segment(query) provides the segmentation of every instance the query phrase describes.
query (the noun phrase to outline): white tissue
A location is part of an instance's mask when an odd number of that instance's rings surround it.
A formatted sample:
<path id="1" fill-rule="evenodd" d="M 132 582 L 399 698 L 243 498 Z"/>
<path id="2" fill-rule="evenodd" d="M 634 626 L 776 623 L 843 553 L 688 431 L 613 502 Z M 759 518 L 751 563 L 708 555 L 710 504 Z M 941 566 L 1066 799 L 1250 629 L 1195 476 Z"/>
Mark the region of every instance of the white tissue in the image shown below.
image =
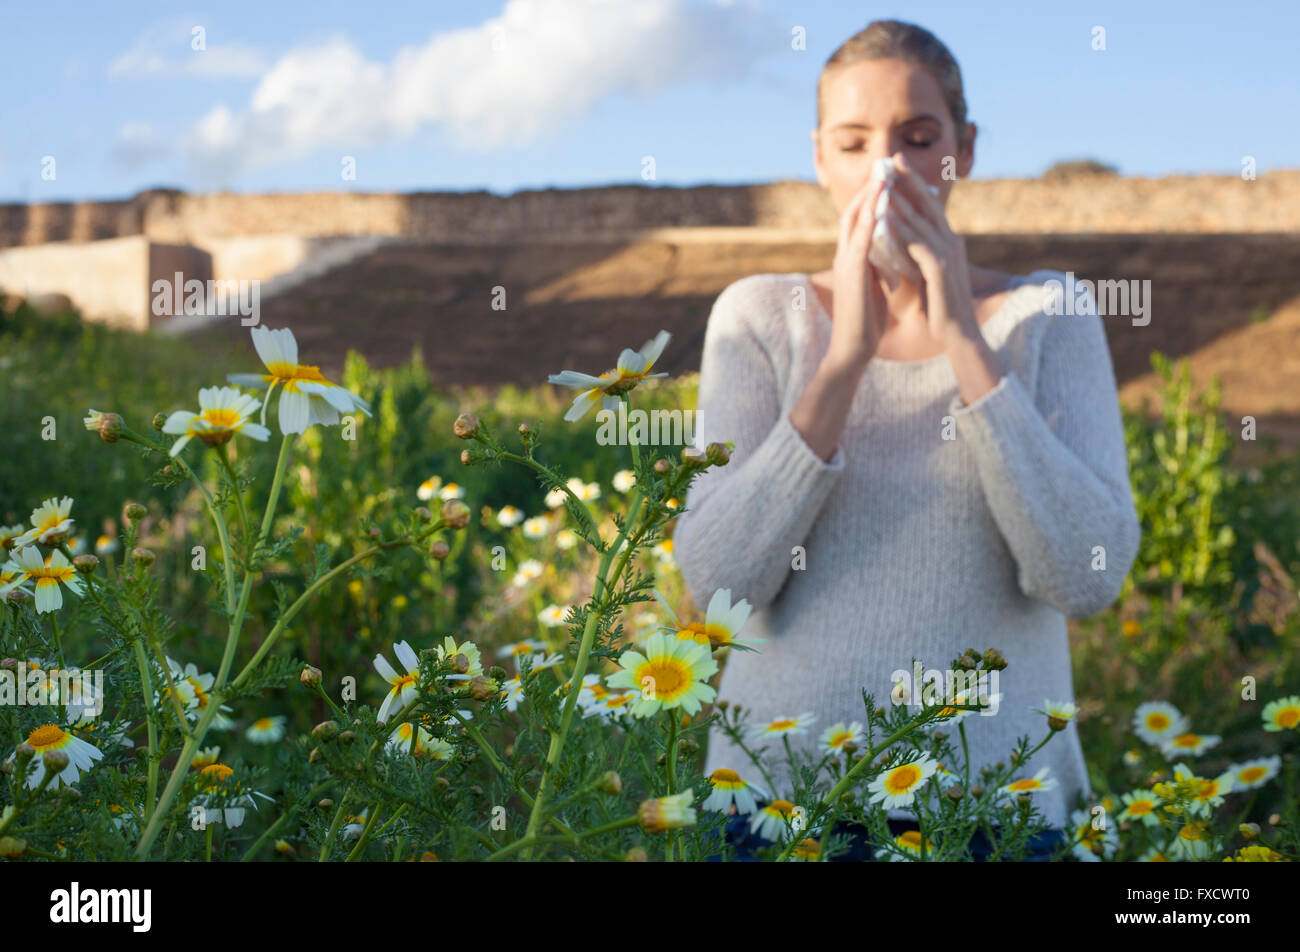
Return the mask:
<path id="1" fill-rule="evenodd" d="M 898 173 L 891 158 L 882 158 L 874 161 L 871 177 L 873 181 L 883 178 L 886 183 L 878 198 L 874 212 L 876 220 L 868 256 L 870 262 L 891 284 L 902 274 L 914 279 L 919 277 L 919 272 L 914 262 L 903 248 L 903 243 L 895 237 L 888 224 L 886 215 L 892 190 L 896 182 Z M 936 186 L 927 185 L 931 192 L 938 197 L 939 191 Z"/>

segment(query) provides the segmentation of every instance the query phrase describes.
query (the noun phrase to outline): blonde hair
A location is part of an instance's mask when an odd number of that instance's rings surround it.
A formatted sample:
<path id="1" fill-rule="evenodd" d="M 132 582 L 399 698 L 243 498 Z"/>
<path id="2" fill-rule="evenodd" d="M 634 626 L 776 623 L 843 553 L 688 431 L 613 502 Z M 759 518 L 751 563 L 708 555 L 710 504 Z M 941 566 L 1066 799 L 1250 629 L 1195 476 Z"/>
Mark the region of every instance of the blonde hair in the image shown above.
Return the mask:
<path id="1" fill-rule="evenodd" d="M 966 105 L 960 68 L 948 48 L 930 32 L 916 25 L 894 20 L 877 20 L 849 38 L 828 58 L 818 79 L 817 92 L 817 127 L 821 129 L 823 88 L 829 74 L 838 69 L 858 62 L 883 59 L 896 59 L 926 69 L 938 82 L 956 126 L 958 148 L 963 146 L 967 133 Z"/>

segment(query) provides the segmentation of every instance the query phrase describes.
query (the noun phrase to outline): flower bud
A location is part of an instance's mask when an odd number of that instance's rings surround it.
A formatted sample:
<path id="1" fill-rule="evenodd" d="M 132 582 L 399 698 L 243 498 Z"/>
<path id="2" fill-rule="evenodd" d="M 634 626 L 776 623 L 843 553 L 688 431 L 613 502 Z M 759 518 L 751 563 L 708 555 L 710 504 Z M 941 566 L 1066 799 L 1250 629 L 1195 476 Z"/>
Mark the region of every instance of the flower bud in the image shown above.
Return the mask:
<path id="1" fill-rule="evenodd" d="M 458 674 L 466 674 L 469 669 L 469 661 L 466 655 L 457 653 L 452 660 L 453 669 Z"/>
<path id="2" fill-rule="evenodd" d="M 0 858 L 11 859 L 15 859 L 21 856 L 26 850 L 26 844 L 24 840 L 8 836 L 0 837 Z"/>
<path id="3" fill-rule="evenodd" d="M 705 453 L 706 458 L 709 463 L 714 466 L 724 466 L 728 464 L 731 458 L 730 451 L 728 446 L 718 442 L 711 442 L 707 447 Z"/>
<path id="4" fill-rule="evenodd" d="M 1272 826 L 1277 827 L 1287 825 L 1279 813 L 1272 813 L 1268 819 L 1268 823 Z"/>
<path id="5" fill-rule="evenodd" d="M 156 413 L 151 422 L 152 427 L 159 432 L 163 432 L 162 431 L 167 419 L 167 415 L 162 413 Z"/>
<path id="6" fill-rule="evenodd" d="M 35 749 L 25 742 L 16 745 L 15 756 L 19 765 L 25 765 L 35 754 Z"/>
<path id="7" fill-rule="evenodd" d="M 300 672 L 300 682 L 307 687 L 315 687 L 319 686 L 322 680 L 322 671 L 314 666 L 308 665 Z"/>
<path id="8" fill-rule="evenodd" d="M 137 547 L 132 552 L 132 559 L 141 566 L 147 568 L 153 564 L 156 560 L 155 554 L 149 549 L 142 547 Z"/>
<path id="9" fill-rule="evenodd" d="M 460 499 L 449 499 L 444 504 L 441 511 L 441 517 L 443 521 L 449 528 L 457 530 L 465 528 L 468 524 L 470 519 L 470 510 Z"/>
<path id="10" fill-rule="evenodd" d="M 26 591 L 20 588 L 16 588 L 8 592 L 6 597 L 10 602 L 17 603 L 21 603 L 29 597 Z"/>
<path id="11" fill-rule="evenodd" d="M 965 795 L 965 790 L 959 785 L 952 785 L 946 792 L 948 797 L 955 802 L 959 802 Z"/>
<path id="12" fill-rule="evenodd" d="M 450 781 L 445 777 L 439 776 L 434 779 L 434 784 L 445 789 L 450 787 Z"/>
<path id="13" fill-rule="evenodd" d="M 1260 835 L 1261 830 L 1260 825 L 1253 823 L 1244 823 L 1239 825 L 1239 831 L 1242 837 L 1247 840 L 1252 840 L 1257 839 Z"/>
<path id="14" fill-rule="evenodd" d="M 469 683 L 469 695 L 477 701 L 487 701 L 500 694 L 500 689 L 493 684 L 490 680 L 481 674 L 472 678 Z"/>
<path id="15" fill-rule="evenodd" d="M 74 557 L 73 564 L 76 571 L 82 574 L 90 574 L 94 572 L 99 563 L 99 559 L 94 554 L 83 554 Z"/>
<path id="16" fill-rule="evenodd" d="M 681 452 L 681 460 L 684 467 L 688 469 L 696 469 L 703 468 L 709 464 L 703 452 L 694 446 L 685 446 Z"/>
<path id="17" fill-rule="evenodd" d="M 288 857 L 292 857 L 294 855 L 294 851 L 291 845 L 285 839 L 280 839 L 275 842 L 274 850 L 281 855 Z"/>
<path id="18" fill-rule="evenodd" d="M 314 764 L 318 762 L 322 755 L 320 749 L 317 747 L 313 747 L 309 753 L 308 762 L 310 764 Z"/>
<path id="19" fill-rule="evenodd" d="M 985 653 L 983 657 L 984 667 L 989 670 L 1002 670 L 1007 667 L 1007 663 L 1003 655 L 994 649 L 990 648 Z"/>
<path id="20" fill-rule="evenodd" d="M 683 738 L 678 742 L 678 746 L 681 756 L 692 757 L 699 752 L 699 744 L 691 738 Z"/>
<path id="21" fill-rule="evenodd" d="M 461 439 L 469 439 L 474 437 L 478 433 L 480 425 L 477 417 L 472 413 L 462 413 L 457 418 L 453 426 L 454 434 Z"/>
<path id="22" fill-rule="evenodd" d="M 450 552 L 450 547 L 445 541 L 440 539 L 431 544 L 429 551 L 429 555 L 436 560 L 440 561 L 446 558 Z"/>
<path id="23" fill-rule="evenodd" d="M 673 465 L 667 458 L 659 457 L 653 465 L 654 471 L 661 475 L 665 475 L 673 470 Z"/>
<path id="24" fill-rule="evenodd" d="M 331 809 L 334 805 L 334 801 L 330 798 L 324 798 L 318 802 L 318 807 L 321 809 Z"/>
<path id="25" fill-rule="evenodd" d="M 418 519 L 423 522 L 428 522 L 432 520 L 432 514 L 428 508 L 424 506 L 420 506 L 413 511 Z"/>
<path id="26" fill-rule="evenodd" d="M 521 437 L 526 437 L 532 433 L 532 428 L 527 422 L 519 423 L 518 432 Z"/>
<path id="27" fill-rule="evenodd" d="M 683 793 L 670 796 L 648 799 L 642 802 L 638 810 L 638 821 L 646 832 L 657 833 L 692 825 L 696 822 L 696 813 L 692 805 L 694 795 L 688 791 Z"/>
<path id="28" fill-rule="evenodd" d="M 611 795 L 619 795 L 622 791 L 622 783 L 620 775 L 614 771 L 608 771 L 602 777 L 597 789 L 601 792 Z"/>
<path id="29" fill-rule="evenodd" d="M 338 735 L 338 738 L 341 743 L 348 744 L 352 743 L 355 739 L 355 735 L 353 731 L 349 730 L 343 732 Z"/>
<path id="30" fill-rule="evenodd" d="M 982 787 L 978 785 L 972 785 L 970 792 L 972 796 L 977 799 L 982 796 L 984 791 Z"/>
<path id="31" fill-rule="evenodd" d="M 633 847 L 627 850 L 624 859 L 625 862 L 648 862 L 648 856 L 644 848 L 638 847 Z"/>
<path id="32" fill-rule="evenodd" d="M 0 670 L 7 670 L 16 671 L 19 665 L 19 661 L 15 658 L 9 657 L 0 660 Z"/>
<path id="33" fill-rule="evenodd" d="M 119 414 L 113 413 L 103 413 L 91 410 L 89 415 L 84 420 L 85 425 L 88 430 L 98 432 L 102 440 L 108 443 L 116 442 L 120 437 L 124 424 L 123 418 Z"/>
<path id="34" fill-rule="evenodd" d="M 461 453 L 459 458 L 462 465 L 468 466 L 472 464 L 474 460 L 474 457 L 468 449 L 464 449 Z"/>
<path id="35" fill-rule="evenodd" d="M 69 764 L 70 760 L 68 754 L 61 750 L 46 750 L 42 756 L 44 766 L 47 772 L 54 774 L 60 774 Z"/>
<path id="36" fill-rule="evenodd" d="M 124 510 L 125 517 L 133 523 L 143 519 L 147 511 L 143 505 L 133 502 L 127 504 Z"/>

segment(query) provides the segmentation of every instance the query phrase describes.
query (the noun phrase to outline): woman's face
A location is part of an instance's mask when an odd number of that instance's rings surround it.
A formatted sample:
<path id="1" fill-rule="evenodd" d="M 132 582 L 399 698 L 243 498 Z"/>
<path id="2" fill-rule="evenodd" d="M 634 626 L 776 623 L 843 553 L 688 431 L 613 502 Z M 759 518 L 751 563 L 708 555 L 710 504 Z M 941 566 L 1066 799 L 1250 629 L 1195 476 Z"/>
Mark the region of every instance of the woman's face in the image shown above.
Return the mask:
<path id="1" fill-rule="evenodd" d="M 968 175 L 973 161 L 974 124 L 968 124 L 968 139 L 963 149 L 958 149 L 956 126 L 937 80 L 925 69 L 893 58 L 857 62 L 829 72 L 822 89 L 822 126 L 813 132 L 814 162 L 820 184 L 828 190 L 839 214 L 869 178 L 873 161 L 901 152 L 927 182 L 939 188 L 939 198 L 945 205 L 955 180 Z"/>

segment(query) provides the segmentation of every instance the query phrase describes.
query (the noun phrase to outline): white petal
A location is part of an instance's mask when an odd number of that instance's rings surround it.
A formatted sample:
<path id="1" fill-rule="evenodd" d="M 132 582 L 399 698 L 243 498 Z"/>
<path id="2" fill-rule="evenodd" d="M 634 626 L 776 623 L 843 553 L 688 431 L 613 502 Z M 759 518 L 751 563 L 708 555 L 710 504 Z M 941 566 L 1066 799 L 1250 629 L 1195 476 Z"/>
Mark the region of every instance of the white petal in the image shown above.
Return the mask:
<path id="1" fill-rule="evenodd" d="M 305 394 L 282 389 L 279 404 L 279 413 L 280 427 L 283 434 L 304 433 L 309 424 L 310 412 L 310 398 Z"/>

